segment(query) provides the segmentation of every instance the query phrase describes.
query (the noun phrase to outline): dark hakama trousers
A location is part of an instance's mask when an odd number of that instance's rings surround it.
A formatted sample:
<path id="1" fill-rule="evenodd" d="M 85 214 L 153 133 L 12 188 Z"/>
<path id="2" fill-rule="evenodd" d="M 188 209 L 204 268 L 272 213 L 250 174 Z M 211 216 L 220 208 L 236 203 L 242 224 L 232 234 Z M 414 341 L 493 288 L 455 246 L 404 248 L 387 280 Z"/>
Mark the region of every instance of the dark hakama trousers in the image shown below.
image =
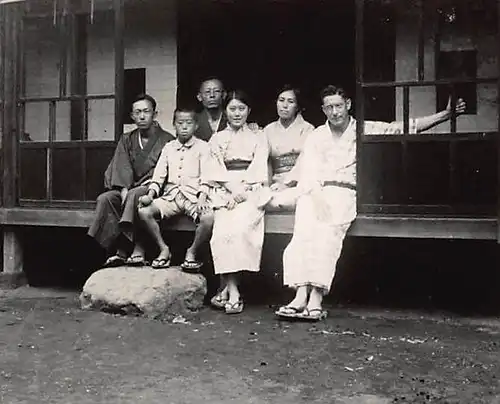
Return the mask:
<path id="1" fill-rule="evenodd" d="M 99 195 L 97 199 L 96 213 L 94 221 L 88 231 L 88 235 L 92 237 L 104 248 L 108 250 L 118 238 L 121 235 L 125 236 L 132 244 L 134 241 L 134 232 L 138 219 L 137 211 L 138 209 L 138 198 L 148 193 L 148 186 L 139 186 L 129 190 L 123 205 L 122 204 L 120 191 L 116 190 L 107 191 Z"/>

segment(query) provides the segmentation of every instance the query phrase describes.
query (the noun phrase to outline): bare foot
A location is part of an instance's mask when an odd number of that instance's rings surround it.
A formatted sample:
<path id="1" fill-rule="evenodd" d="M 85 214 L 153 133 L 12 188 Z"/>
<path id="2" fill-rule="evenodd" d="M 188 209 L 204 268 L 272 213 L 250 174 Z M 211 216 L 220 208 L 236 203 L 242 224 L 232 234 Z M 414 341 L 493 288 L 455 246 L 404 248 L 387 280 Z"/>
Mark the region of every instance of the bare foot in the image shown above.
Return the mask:
<path id="1" fill-rule="evenodd" d="M 187 249 L 186 252 L 185 257 L 185 261 L 196 261 L 196 256 L 195 252 L 190 249 Z"/>
<path id="2" fill-rule="evenodd" d="M 127 265 L 134 266 L 142 266 L 147 264 L 145 260 L 145 250 L 136 244 L 132 253 L 130 257 L 126 260 Z"/>
<path id="3" fill-rule="evenodd" d="M 301 286 L 297 288 L 296 294 L 293 300 L 285 306 L 283 306 L 289 308 L 294 309 L 303 310 L 306 306 L 308 302 L 308 290 L 307 286 Z"/>
<path id="4" fill-rule="evenodd" d="M 309 311 L 318 309 L 320 310 L 322 309 L 322 305 L 323 295 L 320 289 L 313 287 L 310 294 L 309 300 L 307 304 L 307 308 Z"/>
<path id="5" fill-rule="evenodd" d="M 161 250 L 159 255 L 153 261 L 151 266 L 154 268 L 166 268 L 170 266 L 170 260 L 171 256 L 170 251 L 169 249 L 165 249 Z"/>
<path id="6" fill-rule="evenodd" d="M 228 287 L 226 286 L 218 293 L 224 300 L 228 300 L 229 298 L 229 294 Z"/>
<path id="7" fill-rule="evenodd" d="M 131 256 L 138 257 L 145 257 L 145 252 L 143 248 L 140 245 L 136 244 L 135 245 L 133 251 L 131 255 Z"/>

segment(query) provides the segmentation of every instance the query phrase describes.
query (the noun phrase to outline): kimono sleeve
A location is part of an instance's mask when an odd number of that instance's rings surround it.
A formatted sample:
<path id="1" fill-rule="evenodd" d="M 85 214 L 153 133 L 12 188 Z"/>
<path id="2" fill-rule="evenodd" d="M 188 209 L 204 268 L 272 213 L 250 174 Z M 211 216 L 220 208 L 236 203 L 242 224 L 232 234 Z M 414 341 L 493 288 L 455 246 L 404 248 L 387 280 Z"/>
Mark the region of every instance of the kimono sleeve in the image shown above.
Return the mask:
<path id="1" fill-rule="evenodd" d="M 298 181 L 298 188 L 299 194 L 306 194 L 312 192 L 313 190 L 321 188 L 320 167 L 321 156 L 318 147 L 318 133 L 314 132 L 308 136 L 305 142 L 303 150 L 300 157 L 300 164 L 297 175 Z"/>
<path id="2" fill-rule="evenodd" d="M 401 121 L 388 122 L 374 121 L 366 121 L 365 124 L 364 131 L 365 135 L 400 135 L 404 134 L 404 123 Z M 417 134 L 417 124 L 416 119 L 409 119 L 409 134 Z"/>
<path id="3" fill-rule="evenodd" d="M 104 176 L 104 185 L 106 189 L 125 188 L 130 188 L 134 182 L 134 172 L 129 152 L 126 146 L 126 140 L 129 135 L 123 135 L 120 139 L 115 150 L 113 157 L 106 170 Z"/>
<path id="4" fill-rule="evenodd" d="M 200 182 L 199 180 L 200 185 L 199 192 L 204 192 L 202 193 L 208 194 L 210 188 L 215 187 L 216 183 L 208 178 L 211 168 L 212 163 L 211 158 L 210 147 L 207 142 L 203 141 L 203 143 L 200 148 Z"/>
<path id="5" fill-rule="evenodd" d="M 268 124 L 263 130 L 263 134 L 266 140 L 268 147 L 267 169 L 268 171 L 268 182 L 270 183 L 272 182 L 273 174 L 274 174 L 272 165 L 271 154 L 272 150 L 271 148 L 270 129 L 272 124 Z"/>
<path id="6" fill-rule="evenodd" d="M 304 146 L 303 146 L 301 151 L 294 166 L 288 173 L 285 178 L 285 184 L 288 184 L 298 182 L 300 178 L 300 172 L 303 158 L 303 154 Z M 314 131 L 314 127 L 309 124 L 304 130 L 302 136 L 305 136 L 304 144 L 310 134 Z"/>
<path id="7" fill-rule="evenodd" d="M 149 186 L 149 190 L 154 190 L 157 197 L 160 196 L 161 193 L 168 175 L 168 158 L 169 150 L 168 142 L 163 148 L 154 170 L 151 183 Z"/>
<path id="8" fill-rule="evenodd" d="M 269 159 L 269 145 L 268 141 L 267 136 L 264 136 L 262 132 L 255 134 L 256 141 L 254 153 L 252 161 L 248 167 L 246 171 L 245 181 L 249 184 L 256 184 L 260 183 L 264 184 L 268 184 L 269 180 L 269 167 L 268 163 Z"/>
<path id="9" fill-rule="evenodd" d="M 208 143 L 208 153 L 202 173 L 202 183 L 224 183 L 228 181 L 228 173 L 224 162 L 223 147 L 223 139 L 221 135 L 224 132 L 214 133 Z"/>

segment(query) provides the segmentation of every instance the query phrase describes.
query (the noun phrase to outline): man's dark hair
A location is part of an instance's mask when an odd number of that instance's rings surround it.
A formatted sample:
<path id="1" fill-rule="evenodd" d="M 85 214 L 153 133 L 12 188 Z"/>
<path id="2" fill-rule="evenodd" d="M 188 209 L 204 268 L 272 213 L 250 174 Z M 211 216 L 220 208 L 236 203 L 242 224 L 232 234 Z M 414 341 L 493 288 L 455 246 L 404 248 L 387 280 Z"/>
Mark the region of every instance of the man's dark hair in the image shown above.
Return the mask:
<path id="1" fill-rule="evenodd" d="M 277 95 L 277 99 L 280 95 L 280 94 L 284 92 L 289 91 L 293 92 L 295 96 L 297 107 L 297 112 L 302 112 L 303 108 L 303 104 L 302 100 L 301 91 L 299 88 L 294 86 L 290 84 L 286 84 L 278 90 Z"/>
<path id="2" fill-rule="evenodd" d="M 203 84 L 209 81 L 216 81 L 220 83 L 222 88 L 220 89 L 224 90 L 224 85 L 223 81 L 219 78 L 215 76 L 207 76 L 207 77 L 203 79 L 200 83 L 199 90 L 200 93 L 202 88 Z"/>
<path id="3" fill-rule="evenodd" d="M 141 94 L 134 98 L 132 105 L 139 101 L 147 101 L 151 104 L 153 111 L 156 111 L 157 105 L 157 103 L 155 99 L 151 96 L 147 94 Z"/>
<path id="4" fill-rule="evenodd" d="M 320 93 L 320 98 L 322 103 L 323 102 L 325 97 L 330 96 L 337 95 L 341 96 L 344 100 L 350 99 L 346 92 L 342 87 L 338 87 L 333 85 L 329 85 L 322 89 Z"/>
<path id="5" fill-rule="evenodd" d="M 194 107 L 190 106 L 177 106 L 173 113 L 173 123 L 175 124 L 176 117 L 178 113 L 190 113 L 192 114 L 195 121 L 197 121 L 197 115 L 196 110 Z"/>

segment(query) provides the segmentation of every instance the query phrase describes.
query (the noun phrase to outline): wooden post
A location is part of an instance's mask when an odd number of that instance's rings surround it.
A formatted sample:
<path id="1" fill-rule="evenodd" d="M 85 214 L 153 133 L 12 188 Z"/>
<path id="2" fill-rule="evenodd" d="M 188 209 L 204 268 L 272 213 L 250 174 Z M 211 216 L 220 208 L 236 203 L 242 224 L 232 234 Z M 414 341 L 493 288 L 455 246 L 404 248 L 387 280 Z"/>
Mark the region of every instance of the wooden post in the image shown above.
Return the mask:
<path id="1" fill-rule="evenodd" d="M 364 20 L 364 0 L 356 0 L 356 23 L 355 44 L 356 66 L 356 124 L 356 160 L 357 164 L 356 173 L 358 187 L 357 196 L 357 207 L 358 213 L 361 209 L 361 205 L 360 195 L 362 195 L 362 190 L 360 189 L 362 181 L 361 181 L 363 170 L 362 153 L 364 129 L 364 93 L 363 89 L 364 77 L 364 32 L 363 28 Z"/>
<path id="2" fill-rule="evenodd" d="M 500 0 L 497 0 L 496 4 L 497 10 L 497 64 L 497 127 L 497 243 L 500 243 L 500 140 L 498 140 L 498 133 L 500 133 Z"/>
<path id="3" fill-rule="evenodd" d="M 125 22 L 124 5 L 124 0 L 114 0 L 114 30 L 115 64 L 115 140 L 118 140 L 121 136 L 123 132 L 123 110 L 124 78 L 124 26 Z"/>
<path id="4" fill-rule="evenodd" d="M 418 14 L 418 52 L 417 56 L 418 62 L 418 80 L 423 82 L 424 78 L 424 74 L 425 66 L 424 62 L 425 54 L 425 31 L 424 26 L 425 16 L 425 12 L 423 0 L 417 0 Z"/>
<path id="5" fill-rule="evenodd" d="M 1 54 L 3 58 L 0 81 L 4 81 L 2 97 L 3 101 L 2 118 L 2 146 L 1 150 L 2 156 L 2 204 L 4 208 L 16 206 L 18 199 L 18 153 L 19 141 L 18 118 L 18 94 L 20 87 L 20 66 L 21 60 L 20 33 L 22 29 L 23 2 L 1 5 L 0 22 L 1 29 L 0 42 Z M 23 264 L 23 257 L 19 229 L 12 227 L 4 227 L 2 231 L 3 263 L 3 270 L 0 274 L 0 286 L 17 287 L 24 283 Z"/>
<path id="6" fill-rule="evenodd" d="M 3 272 L 0 273 L 0 288 L 15 288 L 26 284 L 26 279 L 23 270 L 23 252 L 19 228 L 9 227 L 3 228 Z"/>
<path id="7" fill-rule="evenodd" d="M 2 152 L 3 174 L 2 178 L 3 194 L 3 207 L 15 207 L 17 200 L 17 177 L 18 173 L 17 166 L 18 133 L 17 126 L 17 93 L 19 86 L 18 67 L 17 63 L 19 58 L 19 31 L 21 20 L 20 16 L 21 10 L 19 3 L 2 5 L 3 9 L 1 24 L 3 28 L 2 37 L 2 43 L 4 58 L 4 79 L 3 98 L 4 102 L 3 106 L 2 133 Z"/>

